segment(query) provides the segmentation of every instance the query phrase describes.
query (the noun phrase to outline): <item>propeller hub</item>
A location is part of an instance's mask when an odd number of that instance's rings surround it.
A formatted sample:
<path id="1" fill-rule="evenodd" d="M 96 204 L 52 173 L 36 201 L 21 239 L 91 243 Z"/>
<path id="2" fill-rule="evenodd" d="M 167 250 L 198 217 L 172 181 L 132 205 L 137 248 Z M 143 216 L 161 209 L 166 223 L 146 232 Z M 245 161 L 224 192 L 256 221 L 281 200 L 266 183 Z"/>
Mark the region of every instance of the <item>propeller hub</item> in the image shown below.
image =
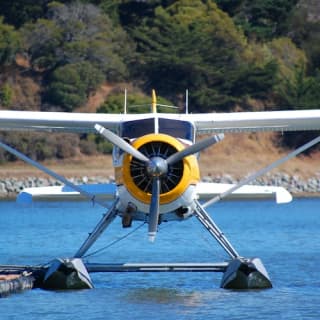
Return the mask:
<path id="1" fill-rule="evenodd" d="M 167 173 L 168 169 L 168 166 L 166 160 L 160 157 L 152 157 L 148 163 L 147 167 L 147 171 L 150 176 L 154 177 L 158 177 L 162 175 Z"/>

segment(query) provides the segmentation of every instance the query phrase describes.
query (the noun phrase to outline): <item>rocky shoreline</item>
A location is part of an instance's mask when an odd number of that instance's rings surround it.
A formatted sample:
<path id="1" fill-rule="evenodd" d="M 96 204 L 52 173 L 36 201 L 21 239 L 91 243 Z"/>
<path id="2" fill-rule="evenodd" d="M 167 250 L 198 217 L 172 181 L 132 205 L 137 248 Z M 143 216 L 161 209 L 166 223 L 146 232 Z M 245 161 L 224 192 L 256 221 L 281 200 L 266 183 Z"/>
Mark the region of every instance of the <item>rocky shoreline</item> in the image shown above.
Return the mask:
<path id="1" fill-rule="evenodd" d="M 291 193 L 300 196 L 298 195 L 320 196 L 320 177 L 316 177 L 304 179 L 298 176 L 293 176 L 283 173 L 278 173 L 271 175 L 266 175 L 256 180 L 253 184 L 280 186 L 284 187 Z M 61 183 L 51 178 L 31 177 L 17 179 L 19 178 L 10 178 L 0 179 L 0 198 L 5 199 L 14 198 L 19 192 L 25 188 L 61 185 Z M 79 177 L 70 178 L 71 181 L 76 184 L 103 183 L 108 183 L 114 181 L 113 177 L 90 177 L 85 176 Z M 238 180 L 229 175 L 224 175 L 222 176 L 209 176 L 203 177 L 203 182 L 237 183 Z"/>

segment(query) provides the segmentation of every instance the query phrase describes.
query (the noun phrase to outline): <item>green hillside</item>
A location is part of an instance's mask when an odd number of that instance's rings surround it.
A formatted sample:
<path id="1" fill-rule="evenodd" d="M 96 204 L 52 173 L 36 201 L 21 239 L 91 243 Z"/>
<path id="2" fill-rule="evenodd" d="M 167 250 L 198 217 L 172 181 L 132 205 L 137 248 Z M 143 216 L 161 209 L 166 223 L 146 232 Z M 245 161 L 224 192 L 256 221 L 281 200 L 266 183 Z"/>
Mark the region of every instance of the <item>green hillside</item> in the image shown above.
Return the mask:
<path id="1" fill-rule="evenodd" d="M 170 0 L 131 1 L 127 0 L 55 1 L 42 0 L 35 2 L 1 0 L 0 8 L 0 108 L 22 110 L 73 111 L 85 108 L 101 87 L 108 84 L 112 89 L 93 111 L 118 112 L 123 100 L 121 94 L 125 86 L 129 88 L 132 102 L 144 100 L 148 102 L 151 89 L 155 88 L 160 96 L 184 110 L 184 90 L 189 89 L 190 112 L 225 112 L 233 110 L 267 110 L 319 108 L 320 94 L 320 5 L 315 0 Z M 9 133 L 0 135 L 34 158 L 41 160 L 54 157 L 63 158 L 79 153 L 110 152 L 110 146 L 92 136 L 53 137 L 49 147 L 46 135 L 41 134 L 31 135 Z M 298 139 L 286 135 L 282 141 L 291 147 L 310 136 L 300 134 Z M 0 153 L 0 161 L 14 160 L 5 153 Z M 29 151 L 31 142 L 34 150 Z"/>

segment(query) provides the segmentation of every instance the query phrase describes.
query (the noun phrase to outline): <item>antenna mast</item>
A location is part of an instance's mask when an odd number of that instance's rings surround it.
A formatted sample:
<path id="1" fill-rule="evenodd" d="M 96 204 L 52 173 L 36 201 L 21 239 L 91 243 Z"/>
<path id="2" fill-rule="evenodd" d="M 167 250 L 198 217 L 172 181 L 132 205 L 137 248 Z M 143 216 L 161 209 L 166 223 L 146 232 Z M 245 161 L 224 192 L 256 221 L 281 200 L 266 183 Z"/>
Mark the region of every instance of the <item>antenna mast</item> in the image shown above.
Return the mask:
<path id="1" fill-rule="evenodd" d="M 155 90 L 153 88 L 152 93 L 152 106 L 151 104 L 152 108 L 152 113 L 156 113 L 157 111 L 157 103 Z"/>
<path id="2" fill-rule="evenodd" d="M 127 112 L 127 90 L 125 87 L 125 91 L 124 106 L 124 114 L 128 113 Z"/>
<path id="3" fill-rule="evenodd" d="M 185 103 L 185 113 L 188 114 L 189 113 L 188 108 L 188 89 L 186 89 L 186 96 L 185 100 L 186 98 Z"/>

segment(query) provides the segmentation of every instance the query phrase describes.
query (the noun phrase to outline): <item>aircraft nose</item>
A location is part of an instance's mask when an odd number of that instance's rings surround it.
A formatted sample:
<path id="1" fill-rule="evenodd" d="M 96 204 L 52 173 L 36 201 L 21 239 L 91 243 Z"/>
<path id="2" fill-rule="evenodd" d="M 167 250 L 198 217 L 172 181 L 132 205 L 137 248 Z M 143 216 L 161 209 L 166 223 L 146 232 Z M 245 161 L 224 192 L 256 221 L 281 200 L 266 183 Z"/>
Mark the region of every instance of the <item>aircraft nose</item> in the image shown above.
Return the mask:
<path id="1" fill-rule="evenodd" d="M 166 159 L 164 159 L 160 157 L 155 157 L 151 158 L 147 166 L 147 171 L 150 176 L 154 177 L 158 177 L 166 173 L 168 168 L 168 166 L 165 160 Z"/>

